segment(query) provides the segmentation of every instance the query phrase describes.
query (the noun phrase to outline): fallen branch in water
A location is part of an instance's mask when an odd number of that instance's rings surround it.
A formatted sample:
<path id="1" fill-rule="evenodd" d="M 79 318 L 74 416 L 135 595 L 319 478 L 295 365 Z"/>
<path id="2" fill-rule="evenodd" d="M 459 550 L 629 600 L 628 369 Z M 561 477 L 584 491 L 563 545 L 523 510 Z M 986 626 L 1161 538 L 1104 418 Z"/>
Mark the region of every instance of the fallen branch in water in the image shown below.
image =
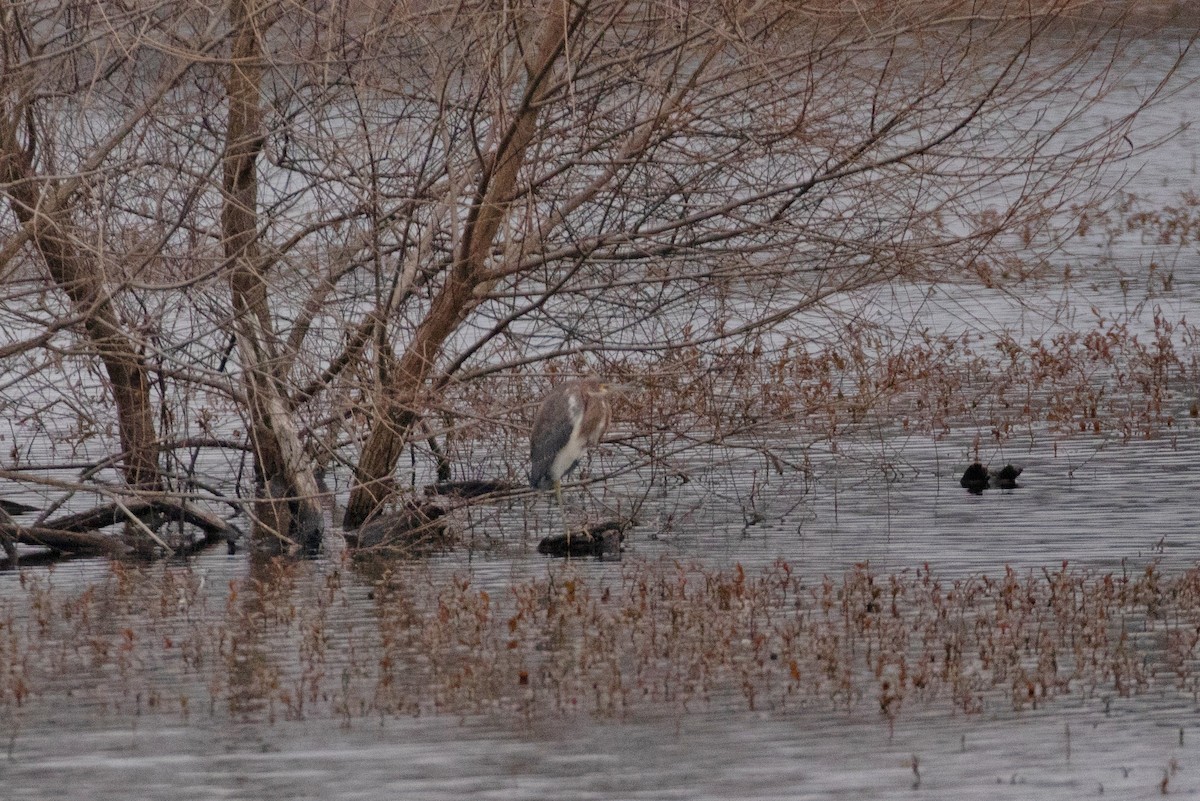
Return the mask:
<path id="1" fill-rule="evenodd" d="M 229 523 L 186 502 L 159 499 L 107 504 L 84 512 L 63 516 L 39 525 L 23 526 L 12 523 L 0 523 L 0 535 L 14 543 L 44 547 L 73 555 L 102 555 L 119 556 L 130 553 L 130 548 L 117 537 L 98 533 L 98 529 L 128 522 L 130 515 L 144 521 L 157 517 L 190 524 L 201 530 L 205 535 L 195 543 L 174 548 L 175 553 L 196 551 L 223 539 L 231 543 L 240 538 L 240 531 Z"/>
<path id="2" fill-rule="evenodd" d="M 12 524 L 0 524 L 0 535 L 17 544 L 21 544 L 45 547 L 55 551 L 69 553 L 75 555 L 92 555 L 103 554 L 113 556 L 120 556 L 129 552 L 130 548 L 116 537 L 90 532 L 73 531 L 46 526 L 20 526 Z"/>

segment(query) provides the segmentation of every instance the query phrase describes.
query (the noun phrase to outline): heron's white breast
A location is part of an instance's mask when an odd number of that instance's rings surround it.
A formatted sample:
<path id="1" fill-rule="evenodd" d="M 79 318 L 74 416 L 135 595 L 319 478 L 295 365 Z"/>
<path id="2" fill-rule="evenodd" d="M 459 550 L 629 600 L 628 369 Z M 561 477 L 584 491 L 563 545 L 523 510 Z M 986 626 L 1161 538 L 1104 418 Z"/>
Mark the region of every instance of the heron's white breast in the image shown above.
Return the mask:
<path id="1" fill-rule="evenodd" d="M 550 470 L 551 476 L 557 479 L 561 479 L 583 455 L 587 444 L 581 434 L 583 419 L 581 405 L 576 397 L 570 396 L 568 400 L 568 415 L 574 421 L 569 439 L 565 445 L 555 457 Z"/>

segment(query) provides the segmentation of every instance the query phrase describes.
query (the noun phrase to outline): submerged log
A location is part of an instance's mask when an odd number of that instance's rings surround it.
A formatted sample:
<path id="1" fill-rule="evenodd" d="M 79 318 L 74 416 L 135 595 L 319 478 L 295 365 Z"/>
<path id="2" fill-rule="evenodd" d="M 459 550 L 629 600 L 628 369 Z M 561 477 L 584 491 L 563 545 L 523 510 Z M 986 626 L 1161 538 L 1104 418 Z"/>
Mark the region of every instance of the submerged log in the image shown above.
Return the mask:
<path id="1" fill-rule="evenodd" d="M 572 531 L 569 537 L 565 532 L 543 538 L 537 547 L 539 553 L 550 556 L 565 557 L 582 557 L 586 556 L 605 557 L 619 556 L 623 548 L 625 532 L 636 523 L 632 520 L 612 520 L 589 525 L 580 531 Z"/>
<path id="2" fill-rule="evenodd" d="M 157 516 L 190 524 L 200 529 L 208 536 L 214 538 L 236 539 L 241 535 L 239 530 L 220 518 L 186 503 L 158 499 L 147 501 L 132 501 L 121 504 L 108 504 L 84 512 L 61 517 L 46 523 L 44 527 L 73 532 L 87 531 L 125 522 L 130 514 L 144 520 Z"/>

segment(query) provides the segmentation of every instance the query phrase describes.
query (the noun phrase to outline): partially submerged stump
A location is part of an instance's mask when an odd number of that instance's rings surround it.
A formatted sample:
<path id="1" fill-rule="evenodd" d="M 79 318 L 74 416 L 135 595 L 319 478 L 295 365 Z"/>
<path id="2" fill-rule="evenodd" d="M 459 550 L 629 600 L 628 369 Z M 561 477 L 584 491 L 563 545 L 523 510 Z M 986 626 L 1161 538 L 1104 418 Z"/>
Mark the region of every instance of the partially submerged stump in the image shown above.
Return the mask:
<path id="1" fill-rule="evenodd" d="M 421 555 L 447 550 L 456 545 L 456 537 L 445 519 L 449 511 L 467 506 L 474 499 L 503 495 L 526 489 L 524 485 L 502 480 L 475 479 L 471 480 L 444 481 L 424 486 L 425 500 L 412 499 L 405 501 L 399 509 L 377 515 L 356 529 L 344 532 L 346 544 L 358 554 L 369 552 L 404 556 Z"/>
<path id="2" fill-rule="evenodd" d="M 633 520 L 611 520 L 589 525 L 581 530 L 571 532 L 569 539 L 566 533 L 548 536 L 542 539 L 536 548 L 539 553 L 550 556 L 563 557 L 583 557 L 587 556 L 604 557 L 619 556 L 622 550 L 626 530 L 635 525 Z"/>

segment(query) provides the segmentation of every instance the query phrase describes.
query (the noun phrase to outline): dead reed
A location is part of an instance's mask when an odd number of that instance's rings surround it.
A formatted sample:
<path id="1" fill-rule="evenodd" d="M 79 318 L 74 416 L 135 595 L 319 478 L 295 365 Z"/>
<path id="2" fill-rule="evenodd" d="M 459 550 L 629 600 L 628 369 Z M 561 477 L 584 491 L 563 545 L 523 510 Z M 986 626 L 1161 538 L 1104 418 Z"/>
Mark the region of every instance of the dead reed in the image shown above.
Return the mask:
<path id="1" fill-rule="evenodd" d="M 1153 563 L 1115 573 L 1073 568 L 942 579 L 925 567 L 885 575 L 864 564 L 838 576 L 804 577 L 782 560 L 760 570 L 720 569 L 666 560 L 624 563 L 602 578 L 583 576 L 568 565 L 554 568 L 546 578 L 515 582 L 506 590 L 489 591 L 464 574 L 447 578 L 426 566 L 387 567 L 368 579 L 345 563 L 325 565 L 263 562 L 245 577 L 214 587 L 189 567 L 134 569 L 115 563 L 107 575 L 83 588 L 60 586 L 54 571 L 23 573 L 0 601 L 0 708 L 8 719 L 34 713 L 43 704 L 72 703 L 112 714 L 204 714 L 264 720 L 317 716 L 344 721 L 390 715 L 503 713 L 529 717 L 574 713 L 619 716 L 639 710 L 684 712 L 715 707 L 781 711 L 791 708 L 874 709 L 890 724 L 912 706 L 968 713 L 1039 707 L 1067 694 L 1108 700 L 1150 692 L 1196 699 L 1200 686 L 1200 567 L 1167 576 Z"/>

